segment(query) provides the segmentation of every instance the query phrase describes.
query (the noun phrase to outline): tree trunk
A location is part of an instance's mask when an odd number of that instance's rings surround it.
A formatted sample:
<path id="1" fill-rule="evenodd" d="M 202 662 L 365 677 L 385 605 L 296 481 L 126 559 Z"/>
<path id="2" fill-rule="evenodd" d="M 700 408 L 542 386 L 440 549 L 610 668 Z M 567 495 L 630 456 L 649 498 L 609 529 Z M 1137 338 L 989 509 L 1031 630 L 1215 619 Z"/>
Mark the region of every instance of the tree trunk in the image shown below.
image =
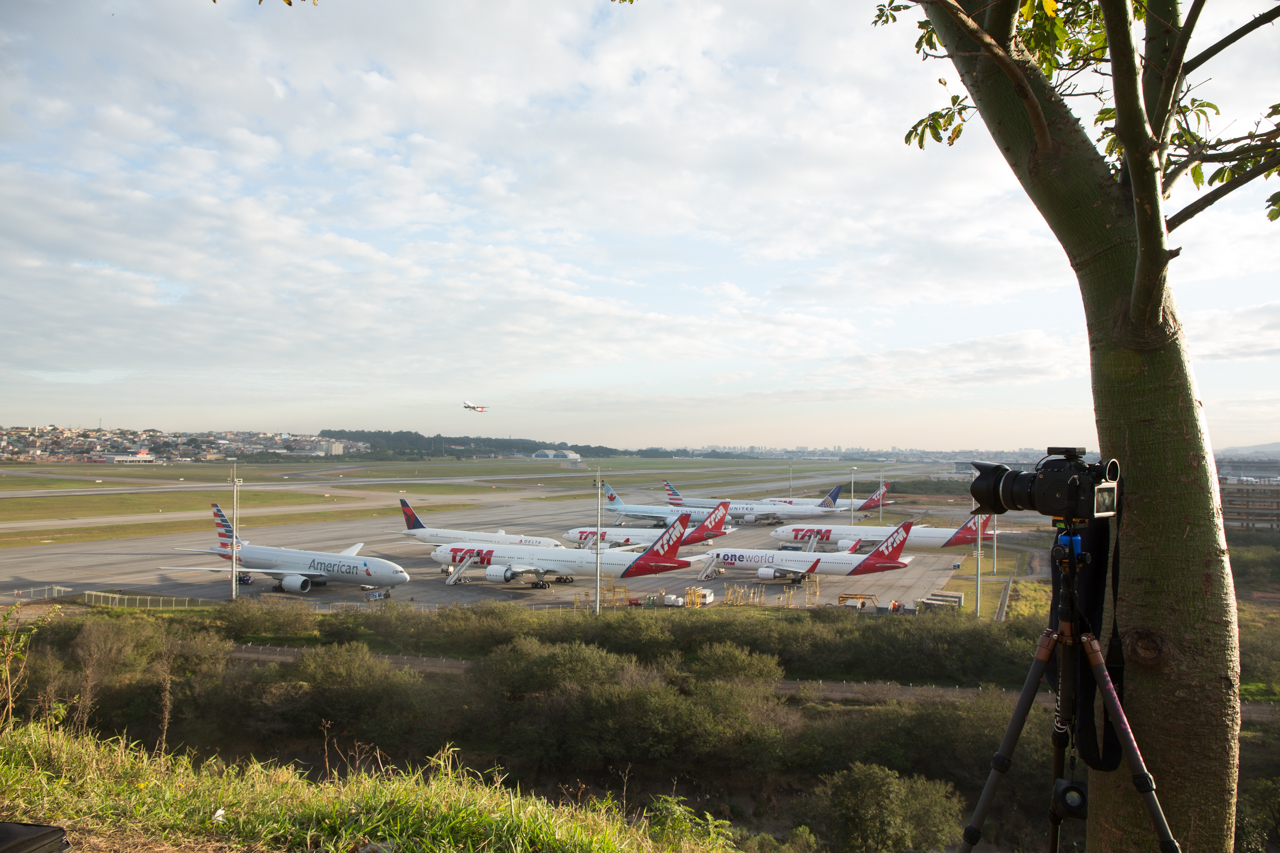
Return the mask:
<path id="1" fill-rule="evenodd" d="M 1166 297 L 1161 326 L 1152 334 L 1136 334 L 1128 316 L 1137 252 L 1130 196 L 1110 173 L 1084 128 L 1015 44 L 1009 51 L 1022 65 L 1050 125 L 1055 151 L 1037 153 L 1029 119 L 1009 80 L 955 25 L 940 5 L 924 6 L 995 142 L 1064 249 L 1078 279 L 1088 326 L 1095 414 L 1102 456 L 1118 458 L 1125 481 L 1124 526 L 1120 533 L 1122 570 L 1117 614 L 1126 654 L 1125 708 L 1170 826 L 1185 851 L 1228 853 L 1232 850 L 1239 728 L 1239 667 L 1235 599 L 1223 532 L 1216 470 L 1172 297 Z M 1088 841 L 1091 852 L 1155 850 L 1153 829 L 1126 765 L 1112 773 L 1091 772 Z M 964 2 L 971 15 L 980 15 L 977 3 Z M 1060 436 L 1060 444 L 1078 444 L 1077 437 Z M 1046 806 L 1051 781 L 1045 780 Z"/>

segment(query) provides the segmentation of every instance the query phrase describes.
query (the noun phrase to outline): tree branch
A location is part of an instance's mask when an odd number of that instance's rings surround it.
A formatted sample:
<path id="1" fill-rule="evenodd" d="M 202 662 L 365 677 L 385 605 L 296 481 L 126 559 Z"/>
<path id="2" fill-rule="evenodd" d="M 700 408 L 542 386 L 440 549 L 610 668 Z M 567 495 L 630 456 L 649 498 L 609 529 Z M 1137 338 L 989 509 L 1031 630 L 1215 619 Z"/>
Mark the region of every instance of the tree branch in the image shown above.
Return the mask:
<path id="1" fill-rule="evenodd" d="M 1253 168 L 1206 194 L 1168 219 L 1167 230 L 1171 232 L 1222 198 L 1272 169 L 1280 168 L 1280 153 L 1277 153 Z"/>
<path id="2" fill-rule="evenodd" d="M 1202 161 L 1197 157 L 1188 157 L 1187 159 L 1177 164 L 1170 172 L 1166 174 L 1162 183 L 1162 193 L 1167 196 L 1176 182 L 1180 179 L 1197 164 Z"/>
<path id="3" fill-rule="evenodd" d="M 966 35 L 981 46 L 1011 81 L 1015 93 L 1024 105 L 1031 123 L 1037 146 L 1036 157 L 1041 160 L 1049 158 L 1053 152 L 1053 142 L 1043 110 L 1023 72 L 1003 48 L 984 30 L 953 0 L 918 0 L 918 2 L 932 2 L 942 7 Z"/>
<path id="4" fill-rule="evenodd" d="M 1183 66 L 1188 43 L 1206 0 L 1194 0 L 1174 46 L 1163 74 L 1163 82 L 1157 101 L 1151 113 L 1151 125 L 1162 144 L 1167 144 L 1171 127 L 1172 108 L 1184 77 Z"/>
<path id="5" fill-rule="evenodd" d="M 1162 208 L 1161 170 L 1159 160 L 1160 143 L 1153 137 L 1144 106 L 1141 73 L 1133 36 L 1130 0 L 1100 0 L 1112 60 L 1113 86 L 1116 109 L 1116 134 L 1124 148 L 1133 199 L 1138 255 L 1130 303 L 1130 319 L 1140 330 L 1155 328 L 1161 320 L 1168 262 L 1171 256 L 1167 249 L 1167 236 Z"/>
<path id="6" fill-rule="evenodd" d="M 1212 58 L 1251 32 L 1275 20 L 1280 18 L 1280 4 L 1277 7 L 1255 18 L 1249 23 L 1242 26 L 1193 58 L 1185 62 L 1183 68 L 1183 73 L 1188 75 Z"/>

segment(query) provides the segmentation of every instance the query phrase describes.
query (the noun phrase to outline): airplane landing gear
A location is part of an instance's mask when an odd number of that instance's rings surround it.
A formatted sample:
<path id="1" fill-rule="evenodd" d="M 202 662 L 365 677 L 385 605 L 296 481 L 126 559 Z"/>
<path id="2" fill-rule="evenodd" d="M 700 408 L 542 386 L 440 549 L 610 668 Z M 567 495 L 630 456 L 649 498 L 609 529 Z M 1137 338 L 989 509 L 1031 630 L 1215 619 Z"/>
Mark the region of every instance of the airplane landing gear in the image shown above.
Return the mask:
<path id="1" fill-rule="evenodd" d="M 569 576 L 571 577 L 555 577 L 555 583 L 570 584 L 574 583 L 575 579 L 576 578 Z"/>
<path id="2" fill-rule="evenodd" d="M 538 589 L 550 589 L 550 583 L 546 581 L 535 581 L 532 585 L 533 588 Z"/>

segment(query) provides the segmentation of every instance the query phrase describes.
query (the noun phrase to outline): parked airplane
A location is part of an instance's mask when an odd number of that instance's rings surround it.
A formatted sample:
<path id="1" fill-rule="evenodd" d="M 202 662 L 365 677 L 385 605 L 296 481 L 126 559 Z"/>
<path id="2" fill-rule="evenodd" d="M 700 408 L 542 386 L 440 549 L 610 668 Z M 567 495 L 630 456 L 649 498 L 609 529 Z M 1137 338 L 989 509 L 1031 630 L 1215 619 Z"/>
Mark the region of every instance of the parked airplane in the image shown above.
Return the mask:
<path id="1" fill-rule="evenodd" d="M 835 512 L 834 508 L 808 507 L 793 507 L 776 504 L 767 504 L 756 501 L 734 501 L 730 500 L 729 518 L 747 523 L 802 518 Z M 712 511 L 711 507 L 685 507 L 634 505 L 627 504 L 605 483 L 608 510 L 622 517 L 645 518 L 668 523 L 680 511 L 691 512 L 694 520 L 700 520 Z M 718 500 L 712 507 L 723 501 Z"/>
<path id="2" fill-rule="evenodd" d="M 777 528 L 769 536 L 787 542 L 806 543 L 814 539 L 818 551 L 846 551 L 854 540 L 860 538 L 874 539 L 889 534 L 895 528 L 847 525 L 836 526 L 791 525 Z M 938 528 L 917 525 L 911 529 L 909 545 L 916 548 L 940 548 L 974 544 L 977 540 L 979 521 L 980 516 L 972 516 L 959 528 Z M 988 531 L 991 516 L 982 516 L 981 527 L 983 541 L 993 541 L 996 535 Z"/>
<path id="3" fill-rule="evenodd" d="M 852 507 L 853 511 L 865 511 L 875 509 L 894 502 L 884 500 L 890 483 L 885 482 L 868 499 L 858 502 L 847 500 L 835 500 L 835 508 L 847 511 L 851 510 L 851 503 L 857 503 Z M 821 499 L 813 498 L 764 498 L 763 501 L 788 504 L 796 506 L 813 505 L 828 506 L 827 502 L 831 496 L 829 495 Z"/>
<path id="4" fill-rule="evenodd" d="M 429 544 L 444 544 L 461 541 L 488 544 L 506 544 L 561 548 L 564 546 L 554 538 L 531 536 L 516 534 L 507 534 L 502 530 L 492 533 L 466 531 L 462 530 L 429 528 L 425 526 L 405 499 L 399 499 L 407 529 L 398 533 L 416 538 L 420 541 Z"/>
<path id="5" fill-rule="evenodd" d="M 663 534 L 657 528 L 632 528 L 606 527 L 599 530 L 602 547 L 607 548 L 635 547 L 651 545 Z M 728 515 L 729 501 L 723 501 L 694 529 L 685 534 L 681 542 L 683 547 L 713 540 L 733 530 L 723 527 Z M 580 527 L 567 532 L 563 539 L 577 543 L 579 548 L 594 548 L 597 532 L 596 527 Z"/>
<path id="6" fill-rule="evenodd" d="M 478 412 L 485 412 L 489 406 L 476 405 L 469 401 L 464 401 L 462 408 Z"/>
<path id="7" fill-rule="evenodd" d="M 805 574 L 853 576 L 905 568 L 909 560 L 899 559 L 912 527 L 912 521 L 906 521 L 896 528 L 868 555 L 857 555 L 852 552 L 862 540 L 853 541 L 849 550 L 827 555 L 817 555 L 812 552 L 778 551 L 773 550 L 717 548 L 707 552 L 706 557 L 717 565 L 733 568 L 756 568 L 760 580 L 789 579 L 794 583 L 799 583 Z"/>
<path id="8" fill-rule="evenodd" d="M 525 576 L 533 576 L 532 587 L 543 589 L 549 588 L 548 576 L 562 583 L 572 583 L 576 576 L 594 576 L 597 554 L 587 550 L 541 548 L 511 545 L 498 545 L 488 548 L 478 544 L 465 542 L 443 545 L 431 554 L 432 558 L 439 564 L 457 566 L 445 583 L 451 585 L 466 581 L 465 574 L 472 567 L 483 567 L 485 581 L 506 583 Z M 692 562 L 678 558 L 678 551 L 690 520 L 690 513 L 682 513 L 642 554 L 602 551 L 599 556 L 602 577 L 618 578 L 655 574 L 690 567 Z"/>
<path id="9" fill-rule="evenodd" d="M 285 592 L 306 593 L 314 586 L 326 585 L 329 581 L 373 587 L 391 587 L 407 582 L 410 576 L 398 565 L 385 559 L 357 556 L 364 543 L 358 543 L 337 554 L 256 545 L 251 545 L 237 536 L 237 570 L 257 572 L 274 578 Z M 212 506 L 219 539 L 218 547 L 210 549 L 175 549 L 215 555 L 231 561 L 232 526 L 218 504 L 213 502 Z M 229 572 L 233 569 L 229 566 L 215 568 L 159 567 L 171 571 L 200 571 Z"/>
<path id="10" fill-rule="evenodd" d="M 668 481 L 664 480 L 664 485 L 669 505 L 680 507 L 709 507 L 717 505 L 723 498 L 708 499 L 686 498 Z M 820 499 L 797 500 L 793 505 L 798 506 L 831 508 L 838 506 L 838 497 L 843 485 L 838 485 L 828 495 Z M 767 499 L 761 500 L 766 503 L 792 503 L 788 500 Z M 844 501 L 844 508 L 848 510 L 848 502 Z"/>

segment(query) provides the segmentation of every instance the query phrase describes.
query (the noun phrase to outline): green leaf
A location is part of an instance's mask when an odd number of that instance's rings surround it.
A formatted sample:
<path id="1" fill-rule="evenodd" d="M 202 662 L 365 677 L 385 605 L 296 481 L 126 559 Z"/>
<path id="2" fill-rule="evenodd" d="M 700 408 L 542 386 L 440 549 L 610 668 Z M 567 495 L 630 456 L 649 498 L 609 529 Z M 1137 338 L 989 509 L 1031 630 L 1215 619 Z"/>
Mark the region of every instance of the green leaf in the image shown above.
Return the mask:
<path id="1" fill-rule="evenodd" d="M 1204 183 L 1204 177 L 1202 164 L 1197 163 L 1190 169 L 1190 175 L 1195 186 L 1198 188 L 1202 187 Z"/>

